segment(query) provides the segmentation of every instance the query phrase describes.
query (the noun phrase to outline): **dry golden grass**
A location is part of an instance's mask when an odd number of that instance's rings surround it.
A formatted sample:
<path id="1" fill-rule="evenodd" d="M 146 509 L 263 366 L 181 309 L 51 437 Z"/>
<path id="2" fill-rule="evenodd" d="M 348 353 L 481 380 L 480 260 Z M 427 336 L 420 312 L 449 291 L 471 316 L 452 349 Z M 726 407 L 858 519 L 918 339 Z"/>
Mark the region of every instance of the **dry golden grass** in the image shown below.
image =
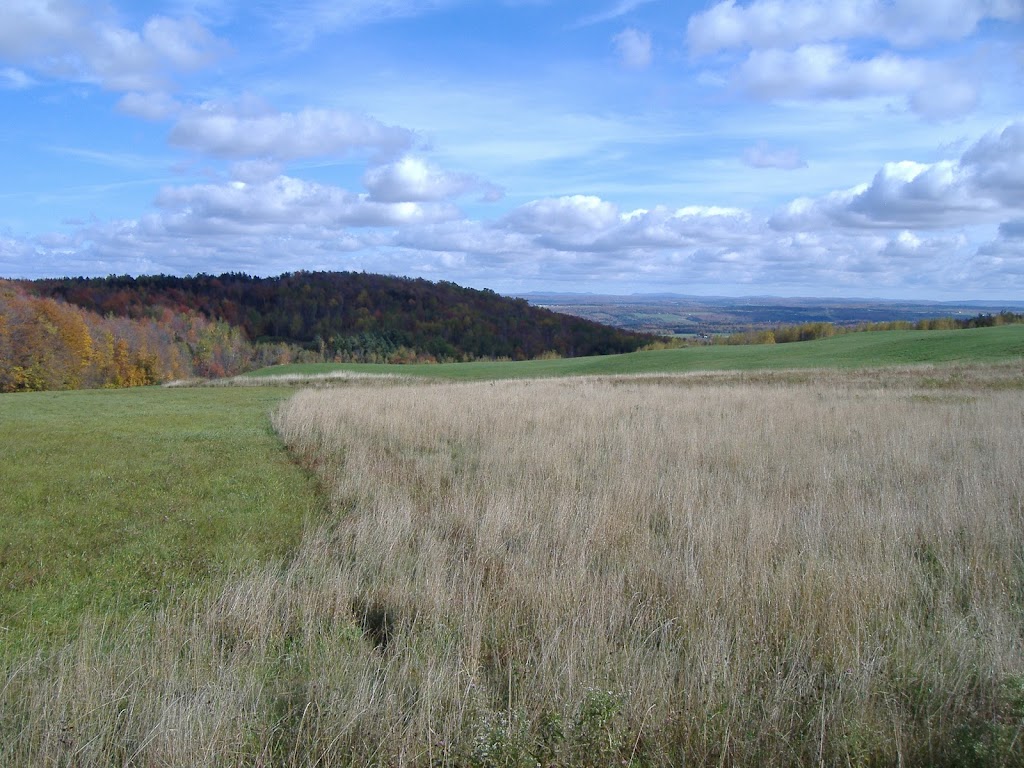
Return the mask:
<path id="1" fill-rule="evenodd" d="M 95 627 L 61 654 L 9 662 L 0 713 L 17 724 L 0 757 L 17 764 L 255 765 L 903 765 L 1021 764 L 1024 745 L 1024 411 L 1020 367 L 950 375 L 949 371 L 691 376 L 364 387 L 298 392 L 274 417 L 279 434 L 321 476 L 334 514 L 308 531 L 293 563 L 237 576 L 209 601 L 177 606 L 125 629 Z"/>

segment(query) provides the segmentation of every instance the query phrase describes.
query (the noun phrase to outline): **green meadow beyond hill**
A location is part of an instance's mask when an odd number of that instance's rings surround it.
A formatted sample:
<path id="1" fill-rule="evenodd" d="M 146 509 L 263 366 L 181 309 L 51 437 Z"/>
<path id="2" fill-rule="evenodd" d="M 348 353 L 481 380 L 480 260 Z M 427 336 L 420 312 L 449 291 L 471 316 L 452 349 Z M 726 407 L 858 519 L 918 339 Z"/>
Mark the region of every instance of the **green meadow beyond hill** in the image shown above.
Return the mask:
<path id="1" fill-rule="evenodd" d="M 329 364 L 277 366 L 255 372 L 250 376 L 317 375 L 346 371 L 395 374 L 458 379 L 489 379 L 578 375 L 674 373 L 679 372 L 833 367 L 858 368 L 936 363 L 1002 362 L 1024 357 L 1024 324 L 997 327 L 943 331 L 889 331 L 854 333 L 813 341 L 771 345 L 707 346 L 569 359 L 514 362 L 479 362 L 439 365 L 363 365 Z"/>

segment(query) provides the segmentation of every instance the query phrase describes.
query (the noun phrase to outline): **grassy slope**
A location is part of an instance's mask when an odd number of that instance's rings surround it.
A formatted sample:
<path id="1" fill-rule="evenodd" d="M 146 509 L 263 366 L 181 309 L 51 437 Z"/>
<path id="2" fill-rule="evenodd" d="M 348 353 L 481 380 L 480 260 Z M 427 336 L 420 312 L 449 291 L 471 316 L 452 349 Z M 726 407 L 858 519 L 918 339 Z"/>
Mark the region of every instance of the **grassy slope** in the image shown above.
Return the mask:
<path id="1" fill-rule="evenodd" d="M 326 364 L 278 366 L 249 374 L 255 376 L 290 374 L 318 374 L 342 371 L 385 373 L 467 380 L 554 376 L 672 372 L 834 367 L 849 368 L 929 363 L 974 362 L 997 362 L 1024 356 L 1024 324 L 990 328 L 944 331 L 895 331 L 848 334 L 818 341 L 775 345 L 737 346 L 710 346 L 596 357 L 518 362 L 482 362 L 436 365 L 390 365 Z"/>
<path id="2" fill-rule="evenodd" d="M 318 503 L 315 482 L 292 463 L 269 425 L 267 414 L 285 393 L 277 389 L 170 390 L 146 389 L 0 395 L 0 576 L 0 639 L 16 640 L 27 627 L 55 638 L 74 626 L 86 608 L 129 610 L 160 599 L 170 591 L 190 588 L 256 559 L 290 554 L 299 541 L 304 516 Z"/>

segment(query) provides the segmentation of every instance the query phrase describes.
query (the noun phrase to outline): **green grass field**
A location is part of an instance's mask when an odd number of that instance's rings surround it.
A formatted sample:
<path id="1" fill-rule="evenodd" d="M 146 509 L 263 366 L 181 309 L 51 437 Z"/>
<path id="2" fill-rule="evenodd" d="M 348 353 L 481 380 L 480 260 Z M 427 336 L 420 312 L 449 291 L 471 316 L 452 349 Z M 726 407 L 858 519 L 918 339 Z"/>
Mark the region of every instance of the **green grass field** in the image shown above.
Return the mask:
<path id="1" fill-rule="evenodd" d="M 461 380 L 475 380 L 582 375 L 612 375 L 735 370 L 821 368 L 856 368 L 931 363 L 992 363 L 1024 357 L 1024 324 L 989 328 L 945 331 L 892 331 L 848 334 L 816 341 L 774 345 L 708 346 L 595 357 L 517 362 L 480 362 L 432 365 L 317 364 L 278 366 L 254 372 L 249 376 L 316 375 L 345 371 L 365 373 L 384 373 Z"/>
<path id="2" fill-rule="evenodd" d="M 88 608 L 120 614 L 163 599 L 170 591 L 182 592 L 262 558 L 287 557 L 299 542 L 304 517 L 318 504 L 315 481 L 293 463 L 269 425 L 268 413 L 287 392 L 270 388 L 185 390 L 143 389 L 0 395 L 0 585 L 0 641 L 16 642 L 25 630 L 51 639 L 65 635 Z"/>

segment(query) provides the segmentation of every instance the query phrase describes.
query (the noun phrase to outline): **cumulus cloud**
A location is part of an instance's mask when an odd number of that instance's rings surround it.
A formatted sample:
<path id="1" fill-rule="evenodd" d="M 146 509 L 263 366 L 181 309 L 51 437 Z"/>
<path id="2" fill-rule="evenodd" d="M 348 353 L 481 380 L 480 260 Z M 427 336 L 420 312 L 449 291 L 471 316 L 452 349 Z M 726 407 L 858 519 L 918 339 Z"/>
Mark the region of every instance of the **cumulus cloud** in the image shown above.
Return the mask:
<path id="1" fill-rule="evenodd" d="M 422 201 L 437 201 L 453 198 L 474 191 L 480 192 L 483 200 L 496 201 L 502 197 L 503 191 L 471 174 L 444 171 L 417 157 L 405 156 L 396 162 L 371 168 L 364 174 L 363 183 L 373 200 L 387 202 Z"/>
<path id="2" fill-rule="evenodd" d="M 782 230 L 814 229 L 835 225 L 866 228 L 913 228 L 936 229 L 986 223 L 1024 211 L 1024 123 L 1018 122 L 983 137 L 965 151 L 959 159 L 926 164 L 909 161 L 885 163 L 871 181 L 846 190 L 833 192 L 817 199 L 799 198 L 774 215 L 770 220 L 773 227 Z"/>
<path id="3" fill-rule="evenodd" d="M 732 76 L 720 78 L 761 99 L 854 99 L 873 96 L 902 95 L 911 109 L 924 117 L 941 119 L 963 114 L 975 108 L 979 98 L 977 82 L 963 74 L 963 64 L 955 66 L 930 52 L 917 58 L 885 49 L 885 45 L 909 49 L 968 37 L 985 21 L 1012 22 L 1024 16 L 1024 1 L 1011 0 L 936 0 L 924 4 L 918 0 L 757 0 L 741 7 L 733 0 L 724 0 L 688 20 L 687 38 L 690 50 L 696 57 L 737 50 L 745 57 L 735 66 L 735 54 L 723 58 Z M 869 55 L 858 53 L 866 46 L 876 52 Z"/>
<path id="4" fill-rule="evenodd" d="M 145 91 L 166 87 L 170 73 L 194 70 L 207 65 L 224 50 L 224 45 L 196 20 L 153 16 L 138 31 L 121 26 L 112 15 L 95 15 L 95 11 L 74 0 L 54 0 L 44 3 L 27 0 L 6 0 L 0 7 L 0 56 L 47 77 L 94 83 L 111 90 L 126 91 Z"/>
<path id="5" fill-rule="evenodd" d="M 595 196 L 574 195 L 533 201 L 517 208 L 496 223 L 503 230 L 533 237 L 536 245 L 565 251 L 586 252 L 611 252 L 624 250 L 692 246 L 710 239 L 730 243 L 751 235 L 760 228 L 753 224 L 749 213 L 740 209 L 708 206 L 688 206 L 676 209 L 661 206 L 624 212 L 615 204 Z"/>
<path id="6" fill-rule="evenodd" d="M 245 271 L 257 274 L 276 274 L 289 269 L 372 269 L 378 261 L 365 255 L 383 248 L 393 248 L 391 241 L 397 232 L 456 220 L 459 212 L 448 203 L 379 202 L 341 188 L 282 176 L 250 183 L 240 181 L 163 188 L 156 199 L 156 210 L 134 219 L 80 223 L 72 234 L 52 233 L 27 240 L 0 236 L 0 264 L 13 267 L 2 274 L 15 275 L 31 263 L 33 272 L 24 277 L 66 274 L 68 267 L 79 263 L 83 274 L 97 271 L 138 274 L 169 273 L 193 273 L 198 269 L 213 271 Z M 378 262 L 391 272 L 408 271 L 408 265 L 384 252 Z M 357 251 L 364 255 L 353 262 Z"/>
<path id="7" fill-rule="evenodd" d="M 737 208 L 711 206 L 687 206 L 675 209 L 664 206 L 657 206 L 649 210 L 642 209 L 623 214 L 619 225 L 612 230 L 602 234 L 594 243 L 603 249 L 669 248 L 718 246 L 729 251 L 740 245 L 749 245 L 764 229 L 748 212 Z"/>
<path id="8" fill-rule="evenodd" d="M 338 188 L 282 177 L 258 183 L 211 184 L 166 189 L 159 198 L 160 209 L 139 219 L 82 226 L 72 237 L 0 242 L 0 253 L 25 263 L 23 253 L 33 252 L 35 269 L 66 269 L 68 263 L 87 258 L 111 272 L 166 272 L 239 270 L 267 274 L 291 268 L 338 268 L 434 275 L 459 281 L 479 280 L 498 288 L 502 282 L 541 279 L 546 283 L 596 280 L 654 287 L 665 284 L 749 286 L 751 290 L 819 290 L 823 284 L 854 295 L 886 289 L 943 292 L 951 285 L 1006 291 L 1024 283 L 1024 217 L 1007 220 L 992 243 L 975 249 L 961 232 L 923 232 L 910 229 L 827 228 L 785 231 L 769 228 L 765 219 L 747 210 L 710 205 L 627 210 L 596 196 L 570 196 L 532 201 L 491 222 L 466 220 L 444 203 L 382 203 Z"/>
<path id="9" fill-rule="evenodd" d="M 918 59 L 910 59 L 887 53 L 866 59 L 851 59 L 845 46 L 824 44 L 802 45 L 795 50 L 770 49 L 753 51 L 735 72 L 734 82 L 753 96 L 764 99 L 816 99 L 820 98 L 853 99 L 878 95 L 909 95 L 909 105 L 917 111 L 931 117 L 940 117 L 958 114 L 973 108 L 977 100 L 976 88 L 951 73 L 944 64 Z"/>
<path id="10" fill-rule="evenodd" d="M 1001 225 L 995 239 L 980 246 L 969 262 L 972 270 L 969 276 L 974 284 L 988 284 L 998 285 L 1004 289 L 1013 288 L 1024 291 L 1024 220 L 1015 220 Z"/>
<path id="11" fill-rule="evenodd" d="M 612 38 L 621 63 L 626 69 L 640 70 L 648 68 L 652 61 L 652 39 L 649 33 L 631 27 L 623 30 Z"/>
<path id="12" fill-rule="evenodd" d="M 29 277 L 37 277 L 33 274 L 23 274 L 28 264 L 37 264 L 39 260 L 39 255 L 34 247 L 24 240 L 15 238 L 0 232 L 0 275 L 10 278 Z"/>
<path id="13" fill-rule="evenodd" d="M 87 26 L 86 9 L 77 3 L 66 0 L 54 0 L 42 3 L 35 0 L 8 0 L 0 5 L 0 56 L 16 60 L 25 60 L 52 53 L 62 41 L 72 40 L 81 29 Z"/>
<path id="14" fill-rule="evenodd" d="M 533 239 L 529 236 L 478 221 L 462 219 L 403 228 L 395 231 L 388 241 L 389 245 L 413 252 L 427 251 L 458 256 L 463 264 L 474 258 L 493 264 L 526 259 L 537 250 Z"/>
<path id="15" fill-rule="evenodd" d="M 165 220 L 179 226 L 194 227 L 197 233 L 225 227 L 233 231 L 288 231 L 305 227 L 316 227 L 334 230 L 345 227 L 367 227 L 398 226 L 452 218 L 458 213 L 451 205 L 410 202 L 384 203 L 337 187 L 310 182 L 286 176 L 279 176 L 274 179 L 252 183 L 237 181 L 226 184 L 214 184 L 164 188 L 157 197 L 157 204 L 168 212 Z"/>
<path id="16" fill-rule="evenodd" d="M 744 163 L 755 168 L 772 168 L 786 170 L 793 170 L 807 167 L 807 163 L 803 158 L 798 150 L 794 148 L 773 148 L 765 142 L 758 142 L 757 144 L 744 150 L 743 157 Z"/>
<path id="17" fill-rule="evenodd" d="M 371 117 L 337 110 L 307 109 L 293 113 L 275 111 L 263 105 L 243 100 L 235 103 L 207 102 L 184 113 L 172 129 L 170 139 L 175 145 L 223 157 L 264 157 L 280 161 L 314 157 L 345 156 L 355 151 L 368 150 L 378 157 L 394 156 L 411 148 L 415 137 L 411 131 L 397 126 L 388 126 Z"/>
<path id="18" fill-rule="evenodd" d="M 980 195 L 963 168 L 953 161 L 945 161 L 929 164 L 904 161 L 887 163 L 878 171 L 870 184 L 857 190 L 837 214 L 848 223 L 865 225 L 880 224 L 888 226 L 943 227 L 976 221 L 978 216 L 997 211 L 998 207 L 988 196 Z"/>
<path id="19" fill-rule="evenodd" d="M 966 238 L 961 234 L 945 237 L 941 236 L 924 238 L 908 230 L 903 230 L 889 240 L 882 251 L 885 256 L 905 260 L 933 260 L 945 253 L 961 250 L 967 245 Z"/>
<path id="20" fill-rule="evenodd" d="M 804 44 L 861 38 L 881 39 L 900 47 L 919 46 L 930 42 L 962 39 L 973 33 L 983 20 L 1014 21 L 1024 16 L 1024 4 L 1016 0 L 930 0 L 924 4 L 918 0 L 757 0 L 742 7 L 732 0 L 722 0 L 703 13 L 694 15 L 688 22 L 687 39 L 691 51 L 700 56 L 734 48 L 793 48 Z"/>
<path id="21" fill-rule="evenodd" d="M 1010 124 L 1001 131 L 989 133 L 968 149 L 962 156 L 962 164 L 972 175 L 974 185 L 982 192 L 1008 207 L 1024 210 L 1024 120 Z"/>
<path id="22" fill-rule="evenodd" d="M 619 212 L 617 206 L 594 196 L 574 195 L 533 201 L 517 208 L 504 217 L 504 225 L 522 232 L 540 234 L 571 233 L 580 233 L 585 237 L 593 233 L 602 232 L 619 222 Z"/>
<path id="23" fill-rule="evenodd" d="M 774 49 L 754 51 L 739 70 L 738 79 L 745 88 L 754 95 L 771 98 L 788 97 L 856 97 L 876 93 L 898 93 L 917 88 L 928 81 L 928 68 L 924 62 L 906 60 L 886 54 L 870 59 L 858 61 L 850 60 L 844 47 L 829 45 L 804 45 L 793 51 Z"/>

